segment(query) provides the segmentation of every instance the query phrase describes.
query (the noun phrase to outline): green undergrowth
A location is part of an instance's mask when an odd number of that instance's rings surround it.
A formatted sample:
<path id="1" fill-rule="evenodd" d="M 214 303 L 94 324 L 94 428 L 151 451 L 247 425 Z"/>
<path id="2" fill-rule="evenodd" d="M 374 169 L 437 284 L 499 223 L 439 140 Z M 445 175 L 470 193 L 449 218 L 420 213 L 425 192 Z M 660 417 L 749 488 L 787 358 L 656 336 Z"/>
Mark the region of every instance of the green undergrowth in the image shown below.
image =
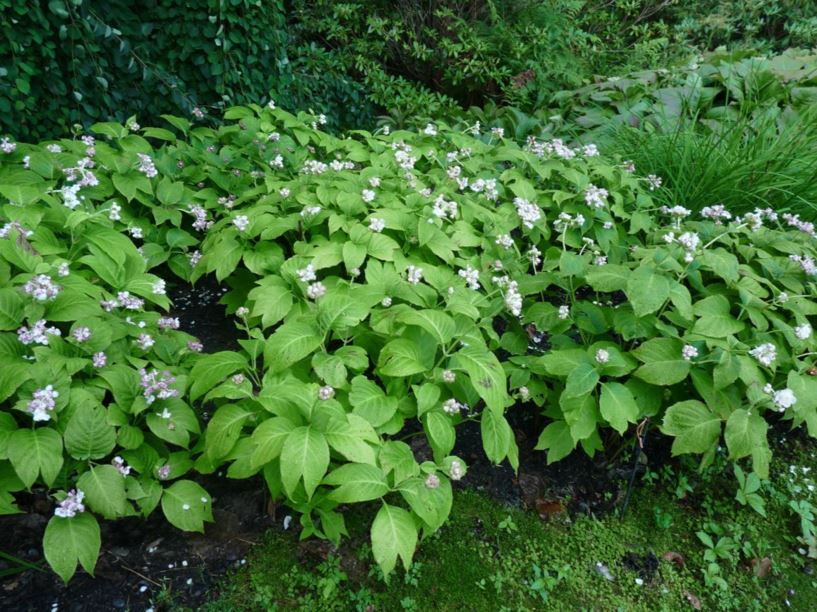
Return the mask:
<path id="1" fill-rule="evenodd" d="M 798 473 L 816 466 L 813 444 L 775 462 L 772 470 L 781 474 L 773 487 L 765 482 L 759 493 L 765 503 L 765 516 L 735 501 L 732 481 L 722 487 L 717 484 L 730 474 L 711 472 L 702 479 L 684 476 L 689 472 L 665 468 L 659 473 L 650 473 L 636 491 L 623 520 L 616 514 L 571 517 L 560 512 L 543 521 L 535 512 L 512 509 L 470 489 L 459 490 L 449 522 L 421 546 L 410 571 L 393 575 L 387 585 L 372 563 L 366 536 L 368 517 L 364 508 L 348 518 L 351 537 L 339 551 L 297 543 L 297 533 L 272 529 L 250 555 L 246 566 L 223 581 L 217 598 L 203 609 L 211 612 L 229 610 L 669 610 L 695 609 L 714 610 L 807 610 L 817 595 L 817 581 L 809 569 L 810 560 L 798 551 L 799 518 L 788 508 L 795 488 L 809 480 L 785 479 L 793 464 Z M 713 538 L 714 550 L 707 555 L 706 536 Z M 754 571 L 762 573 L 768 557 L 768 575 L 758 578 Z M 648 571 L 652 553 L 654 571 Z"/>

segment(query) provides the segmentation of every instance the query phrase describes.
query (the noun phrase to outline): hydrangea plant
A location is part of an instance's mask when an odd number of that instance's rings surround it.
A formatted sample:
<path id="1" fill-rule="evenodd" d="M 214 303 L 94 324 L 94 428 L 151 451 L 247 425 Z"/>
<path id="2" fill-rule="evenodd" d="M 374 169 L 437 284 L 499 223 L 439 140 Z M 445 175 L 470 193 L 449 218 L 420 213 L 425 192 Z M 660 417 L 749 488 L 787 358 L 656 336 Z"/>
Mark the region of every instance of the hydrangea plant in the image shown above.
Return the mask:
<path id="1" fill-rule="evenodd" d="M 514 143 L 500 131 L 454 130 L 440 122 L 415 131 L 352 132 L 341 138 L 321 131 L 321 116 L 293 115 L 269 105 L 232 108 L 220 128 L 199 127 L 185 119 L 167 117 L 173 129 L 145 128 L 141 136 L 113 123 L 94 126 L 108 141 L 63 141 L 60 152 L 22 144 L 1 157 L 0 191 L 9 201 L 2 209 L 10 224 L 0 249 L 9 271 L 3 278 L 7 360 L 33 382 L 3 384 L 14 407 L 1 415 L 11 434 L 0 444 L 10 459 L 5 495 L 35 483 L 64 483 L 57 520 L 85 529 L 84 507 L 111 518 L 135 510 L 128 496 L 115 508 L 105 506 L 93 491 L 97 469 L 111 475 L 97 489 L 134 482 L 181 528 L 198 528 L 209 515 L 209 499 L 188 480 L 163 489 L 161 480 L 190 470 L 211 474 L 225 466 L 227 478 L 263 477 L 271 493 L 299 512 L 304 533 L 338 542 L 346 531 L 342 509 L 350 503 L 377 502 L 371 533 L 373 555 L 387 576 L 400 560 L 408 566 L 418 539 L 443 525 L 452 506 L 451 482 L 463 478 L 468 466 L 455 453 L 457 425 L 478 421 L 487 458 L 518 467 L 518 451 L 507 410 L 540 410 L 550 419 L 537 444 L 555 462 L 579 446 L 591 456 L 603 449 L 601 432 L 609 428 L 623 436 L 649 418 L 673 439 L 673 453 L 699 453 L 705 465 L 723 442 L 734 461 L 751 457 L 754 472 L 766 478 L 770 455 L 765 435 L 770 422 L 784 419 L 817 435 L 817 381 L 813 378 L 815 231 L 807 220 L 765 209 L 738 216 L 712 202 L 695 216 L 682 207 L 657 206 L 650 195 L 660 177 L 639 178 L 630 165 L 610 162 L 592 144 L 577 148 L 558 140 Z M 241 334 L 240 349 L 204 355 L 160 313 L 143 310 L 143 299 L 167 307 L 160 277 L 147 271 L 158 266 L 192 282 L 209 273 L 230 288 L 222 299 Z M 68 441 L 75 401 L 105 416 L 91 440 L 115 437 L 92 457 L 73 457 Z M 31 436 L 52 439 L 33 479 L 4 441 Z M 48 352 L 71 362 L 59 376 L 39 376 Z M 87 310 L 52 310 L 70 289 Z M 110 341 L 91 346 L 97 331 L 88 316 L 110 326 Z M 419 433 L 428 441 L 429 453 L 408 442 Z M 66 281 L 48 274 L 70 260 Z M 88 566 L 84 550 L 70 559 Z"/>

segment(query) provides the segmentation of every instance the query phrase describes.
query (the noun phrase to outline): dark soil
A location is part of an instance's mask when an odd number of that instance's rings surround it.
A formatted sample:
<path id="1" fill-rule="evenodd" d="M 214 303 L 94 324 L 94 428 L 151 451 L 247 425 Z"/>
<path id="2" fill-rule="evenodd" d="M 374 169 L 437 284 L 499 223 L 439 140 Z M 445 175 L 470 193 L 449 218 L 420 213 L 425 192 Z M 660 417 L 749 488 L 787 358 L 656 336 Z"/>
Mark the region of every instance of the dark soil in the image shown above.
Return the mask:
<path id="1" fill-rule="evenodd" d="M 168 525 L 159 509 L 146 521 L 136 518 L 102 523 L 102 550 L 93 579 L 80 569 L 66 588 L 43 560 L 41 540 L 45 526 L 53 511 L 53 504 L 41 490 L 18 500 L 25 514 L 0 517 L 0 529 L 5 536 L 1 551 L 44 567 L 44 572 L 29 570 L 0 579 L 0 610 L 35 611 L 159 610 L 170 595 L 175 604 L 195 608 L 215 596 L 219 579 L 228 571 L 241 565 L 247 552 L 274 523 L 280 529 L 280 521 L 274 520 L 265 496 L 265 485 L 261 480 L 235 481 L 212 477 L 201 482 L 212 495 L 215 523 L 207 525 L 205 535 L 184 533 Z M 532 450 L 546 422 L 535 405 L 519 405 L 507 412 L 520 450 L 520 467 L 517 475 L 507 463 L 494 467 L 484 456 L 479 425 L 469 421 L 458 428 L 455 453 L 468 463 L 468 473 L 458 486 L 476 489 L 500 502 L 537 511 L 544 520 L 563 513 L 606 513 L 620 507 L 633 468 L 642 473 L 646 466 L 632 461 L 632 443 L 612 458 L 599 452 L 593 460 L 580 450 L 551 466 L 546 465 L 546 453 Z M 175 305 L 171 315 L 180 317 L 181 329 L 200 338 L 207 352 L 237 349 L 235 325 L 218 301 L 225 291 L 204 277 L 195 288 L 179 286 L 170 290 Z M 643 457 L 649 456 L 653 469 L 668 459 L 669 452 L 661 439 L 648 440 Z M 419 461 L 432 456 L 424 437 L 418 436 L 411 441 Z M 329 547 L 327 542 L 309 541 L 303 543 L 304 555 Z M 15 565 L 0 559 L 0 571 Z M 531 337 L 533 343 L 545 344 L 548 339 Z"/>
<path id="2" fill-rule="evenodd" d="M 53 512 L 53 503 L 47 500 L 43 492 L 35 493 L 19 501 L 25 514 L 0 517 L 0 530 L 4 535 L 3 551 L 45 568 L 42 572 L 30 570 L 3 578 L 0 582 L 0 611 L 48 611 L 55 610 L 75 612 L 110 610 L 144 611 L 150 608 L 162 609 L 157 605 L 166 594 L 194 609 L 212 597 L 217 583 L 226 572 L 241 565 L 249 549 L 274 522 L 266 511 L 264 489 L 259 481 L 227 481 L 215 478 L 201 482 L 213 497 L 214 523 L 207 525 L 205 534 L 184 533 L 169 525 L 159 510 L 147 520 L 133 518 L 101 523 L 102 549 L 93 579 L 80 569 L 66 588 L 43 560 L 41 540 L 46 523 Z M 14 564 L 0 560 L 0 571 Z"/>

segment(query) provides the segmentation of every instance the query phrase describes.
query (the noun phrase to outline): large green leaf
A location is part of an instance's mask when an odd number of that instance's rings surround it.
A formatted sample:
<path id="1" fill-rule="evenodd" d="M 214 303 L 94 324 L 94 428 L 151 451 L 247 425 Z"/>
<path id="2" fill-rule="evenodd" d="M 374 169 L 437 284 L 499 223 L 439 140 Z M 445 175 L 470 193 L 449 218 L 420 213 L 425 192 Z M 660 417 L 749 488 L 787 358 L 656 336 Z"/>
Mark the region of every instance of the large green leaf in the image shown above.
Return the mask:
<path id="1" fill-rule="evenodd" d="M 405 568 L 409 568 L 417 543 L 417 528 L 411 515 L 404 509 L 384 503 L 374 520 L 371 529 L 372 552 L 376 562 L 387 578 L 394 568 L 399 555 Z"/>
<path id="2" fill-rule="evenodd" d="M 362 376 L 357 376 L 352 380 L 349 401 L 353 408 L 354 414 L 363 417 L 374 427 L 378 427 L 389 421 L 397 411 L 398 401 L 396 397 L 387 396 L 377 384 Z"/>
<path id="3" fill-rule="evenodd" d="M 32 368 L 30 364 L 22 361 L 9 363 L 8 358 L 4 357 L 5 362 L 0 369 L 0 402 L 4 401 L 8 398 L 25 382 L 32 376 Z"/>
<path id="4" fill-rule="evenodd" d="M 264 351 L 265 364 L 269 372 L 281 372 L 307 356 L 320 347 L 321 339 L 314 327 L 306 323 L 288 322 L 282 325 L 267 339 Z"/>
<path id="5" fill-rule="evenodd" d="M 339 503 L 352 503 L 363 502 L 381 498 L 389 492 L 389 488 L 384 472 L 378 467 L 366 464 L 350 463 L 341 466 L 328 474 L 323 480 L 323 484 L 338 487 L 329 494 L 329 498 Z"/>
<path id="6" fill-rule="evenodd" d="M 642 266 L 632 272 L 628 280 L 625 292 L 637 317 L 642 317 L 657 311 L 666 301 L 670 296 L 672 285 L 671 279 L 658 272 L 653 266 Z"/>
<path id="7" fill-rule="evenodd" d="M 439 486 L 432 488 L 426 485 L 425 479 L 418 477 L 408 479 L 400 484 L 399 489 L 400 493 L 409 506 L 432 531 L 442 526 L 450 512 L 453 500 L 451 484 L 447 478 L 443 477 L 439 478 Z"/>
<path id="8" fill-rule="evenodd" d="M 99 526 L 93 515 L 86 512 L 71 518 L 52 517 L 46 527 L 43 539 L 43 549 L 44 555 L 49 564 L 66 584 L 75 573 L 77 561 L 92 577 L 101 546 L 101 539 Z"/>
<path id="9" fill-rule="evenodd" d="M 276 324 L 283 319 L 292 307 L 292 297 L 290 289 L 282 284 L 265 284 L 251 290 L 248 295 L 248 299 L 253 300 L 252 316 L 262 316 L 262 326 L 265 328 Z"/>
<path id="10" fill-rule="evenodd" d="M 668 408 L 661 428 L 662 432 L 675 437 L 672 447 L 672 456 L 687 453 L 705 453 L 719 440 L 721 431 L 721 420 L 706 407 L 702 402 L 695 400 L 687 400 L 674 404 Z"/>
<path id="11" fill-rule="evenodd" d="M 451 361 L 451 368 L 463 370 L 467 373 L 474 388 L 490 409 L 500 416 L 504 410 L 511 402 L 507 393 L 505 372 L 494 353 L 486 349 L 475 346 L 468 346 L 461 349 L 454 354 Z"/>
<path id="12" fill-rule="evenodd" d="M 190 402 L 194 401 L 215 386 L 224 382 L 229 375 L 247 366 L 246 358 L 238 353 L 230 351 L 222 351 L 205 356 L 197 361 L 190 372 L 190 378 L 192 382 L 190 389 Z"/>
<path id="13" fill-rule="evenodd" d="M 80 460 L 99 459 L 109 454 L 113 449 L 116 442 L 116 433 L 114 427 L 108 424 L 106 411 L 100 406 L 92 401 L 83 401 L 73 413 L 64 432 L 64 441 L 67 452 L 74 458 Z M 72 393 L 72 402 L 77 394 Z"/>
<path id="14" fill-rule="evenodd" d="M 19 429 L 13 432 L 9 438 L 8 445 L 8 457 L 21 481 L 28 489 L 36 480 L 40 473 L 46 485 L 51 486 L 62 468 L 63 462 L 63 448 L 62 439 L 58 432 L 49 428 L 38 428 L 36 429 Z"/>
<path id="15" fill-rule="evenodd" d="M 16 330 L 22 324 L 24 317 L 24 301 L 20 291 L 10 288 L 2 288 L 0 291 L 0 330 Z"/>
<path id="16" fill-rule="evenodd" d="M 293 496 L 298 482 L 302 480 L 309 499 L 323 478 L 329 465 L 330 457 L 328 444 L 323 434 L 310 426 L 302 426 L 293 430 L 287 437 L 282 448 L 280 460 L 282 482 L 285 490 L 289 496 Z"/>
<path id="17" fill-rule="evenodd" d="M 547 461 L 548 465 L 565 457 L 575 448 L 575 443 L 571 434 L 570 429 L 566 422 L 559 420 L 549 424 L 543 431 L 539 438 L 535 450 L 547 450 Z"/>
<path id="18" fill-rule="evenodd" d="M 508 455 L 511 447 L 514 443 L 512 431 L 506 419 L 490 410 L 486 410 L 482 412 L 481 425 L 481 437 L 485 454 L 493 463 L 498 464 Z"/>
<path id="19" fill-rule="evenodd" d="M 644 342 L 631 353 L 644 364 L 633 375 L 649 383 L 657 385 L 670 385 L 678 383 L 686 378 L 690 370 L 690 363 L 682 358 L 683 343 L 678 340 L 667 338 L 655 338 Z"/>
<path id="20" fill-rule="evenodd" d="M 439 461 L 450 453 L 454 446 L 456 438 L 455 430 L 451 421 L 451 417 L 441 411 L 437 410 L 426 413 L 423 419 L 424 423 L 424 428 L 435 457 Z"/>
<path id="21" fill-rule="evenodd" d="M 399 320 L 404 323 L 418 326 L 430 333 L 440 346 L 445 346 L 451 342 L 455 335 L 456 331 L 456 326 L 453 319 L 444 313 L 437 310 L 416 310 L 410 309 L 405 311 L 399 316 Z"/>
<path id="22" fill-rule="evenodd" d="M 354 462 L 374 465 L 376 460 L 374 449 L 369 442 L 380 442 L 371 424 L 367 420 L 352 414 L 347 419 L 335 418 L 330 419 L 323 432 L 330 447 L 341 454 L 347 459 Z"/>
<path id="23" fill-rule="evenodd" d="M 194 531 L 204 533 L 204 521 L 212 522 L 212 500 L 207 492 L 198 484 L 189 480 L 178 480 L 162 492 L 161 504 L 164 515 L 171 524 L 184 531 Z"/>
<path id="24" fill-rule="evenodd" d="M 424 372 L 432 368 L 434 355 L 424 354 L 418 345 L 410 340 L 401 338 L 393 340 L 386 344 L 380 352 L 379 369 L 384 376 L 403 377 Z"/>
<path id="25" fill-rule="evenodd" d="M 622 434 L 626 431 L 629 423 L 635 423 L 639 414 L 639 409 L 634 397 L 629 389 L 621 383 L 613 382 L 603 383 L 599 402 L 601 414 L 615 430 Z"/>
<path id="26" fill-rule="evenodd" d="M 251 459 L 251 463 L 253 467 L 259 467 L 266 464 L 279 456 L 288 435 L 295 429 L 295 425 L 289 419 L 282 417 L 273 417 L 262 422 L 254 431 L 252 435 L 252 440 L 255 446 Z"/>
<path id="27" fill-rule="evenodd" d="M 588 363 L 581 363 L 567 375 L 565 390 L 564 393 L 566 397 L 579 397 L 591 393 L 595 388 L 600 378 L 598 373 L 595 367 Z"/>
<path id="28" fill-rule="evenodd" d="M 732 412 L 727 421 L 724 433 L 724 437 L 731 460 L 737 460 L 752 455 L 754 470 L 762 479 L 768 478 L 768 473 L 770 453 L 768 446 L 767 433 L 768 425 L 765 419 L 756 414 L 750 414 L 749 410 L 739 409 Z"/>
<path id="29" fill-rule="evenodd" d="M 85 501 L 90 509 L 108 519 L 113 519 L 126 515 L 128 508 L 123 475 L 113 465 L 99 465 L 92 468 L 81 475 L 77 482 L 77 488 L 85 493 Z"/>
<path id="30" fill-rule="evenodd" d="M 253 414 L 238 404 L 226 404 L 219 407 L 208 424 L 205 437 L 205 451 L 209 458 L 214 461 L 226 456 L 233 448 L 238 440 L 244 423 Z"/>

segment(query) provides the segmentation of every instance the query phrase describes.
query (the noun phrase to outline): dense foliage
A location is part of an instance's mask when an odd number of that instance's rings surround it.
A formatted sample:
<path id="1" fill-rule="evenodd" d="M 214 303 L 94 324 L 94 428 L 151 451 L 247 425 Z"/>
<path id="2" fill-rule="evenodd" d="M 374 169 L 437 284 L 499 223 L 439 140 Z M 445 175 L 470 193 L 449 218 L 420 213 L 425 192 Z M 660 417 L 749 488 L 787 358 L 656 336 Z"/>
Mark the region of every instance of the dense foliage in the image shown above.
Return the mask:
<path id="1" fill-rule="evenodd" d="M 283 1 L 255 2 L 247 0 L 188 2 L 153 0 L 136 4 L 121 0 L 58 0 L 32 3 L 25 0 L 1 0 L 0 11 L 0 132 L 34 140 L 61 136 L 72 131 L 73 125 L 111 119 L 122 122 L 137 111 L 141 120 L 156 123 L 161 113 L 188 114 L 195 108 L 213 117 L 220 117 L 225 105 L 267 97 L 271 89 L 279 100 L 289 108 L 309 108 L 329 113 L 335 125 L 359 123 L 372 113 L 359 84 L 332 69 L 322 50 L 303 45 L 297 47 L 288 34 Z"/>
<path id="2" fill-rule="evenodd" d="M 653 198 L 659 177 L 638 178 L 630 164 L 602 157 L 594 145 L 572 148 L 558 140 L 515 143 L 497 130 L 455 130 L 440 122 L 414 132 L 353 132 L 341 138 L 322 131 L 323 116 L 283 112 L 272 104 L 231 108 L 222 127 L 205 127 L 168 115 L 169 129 L 97 123 L 93 137 L 29 145 L 3 140 L 0 146 L 2 325 L 0 473 L 2 512 L 15 512 L 14 493 L 37 485 L 52 489 L 58 507 L 45 535 L 46 557 L 66 580 L 78 562 L 91 571 L 100 542 L 94 515 L 112 518 L 161 509 L 181 529 L 199 529 L 210 516 L 210 497 L 185 474 L 225 471 L 230 479 L 262 475 L 273 495 L 299 511 L 304 533 L 338 541 L 345 532 L 342 504 L 381 500 L 371 531 L 374 557 L 387 575 L 400 559 L 408 566 L 418 538 L 440 528 L 452 507 L 451 485 L 468 467 L 454 454 L 457 424 L 478 420 L 485 452 L 492 461 L 518 463 L 516 444 L 506 410 L 542 410 L 549 420 L 538 443 L 554 462 L 579 446 L 591 456 L 600 450 L 605 430 L 625 436 L 648 417 L 674 438 L 673 453 L 698 453 L 706 466 L 723 440 L 733 461 L 751 457 L 754 473 L 767 478 L 770 455 L 765 433 L 780 418 L 817 435 L 817 380 L 813 377 L 815 228 L 798 217 L 759 209 L 740 216 L 713 204 L 694 215 L 683 207 L 660 207 Z M 162 271 L 190 281 L 210 273 L 230 288 L 222 300 L 245 335 L 240 349 L 199 356 L 196 340 L 177 331 L 178 321 L 155 310 L 168 307 Z M 424 434 L 433 456 L 417 456 L 406 439 Z"/>

